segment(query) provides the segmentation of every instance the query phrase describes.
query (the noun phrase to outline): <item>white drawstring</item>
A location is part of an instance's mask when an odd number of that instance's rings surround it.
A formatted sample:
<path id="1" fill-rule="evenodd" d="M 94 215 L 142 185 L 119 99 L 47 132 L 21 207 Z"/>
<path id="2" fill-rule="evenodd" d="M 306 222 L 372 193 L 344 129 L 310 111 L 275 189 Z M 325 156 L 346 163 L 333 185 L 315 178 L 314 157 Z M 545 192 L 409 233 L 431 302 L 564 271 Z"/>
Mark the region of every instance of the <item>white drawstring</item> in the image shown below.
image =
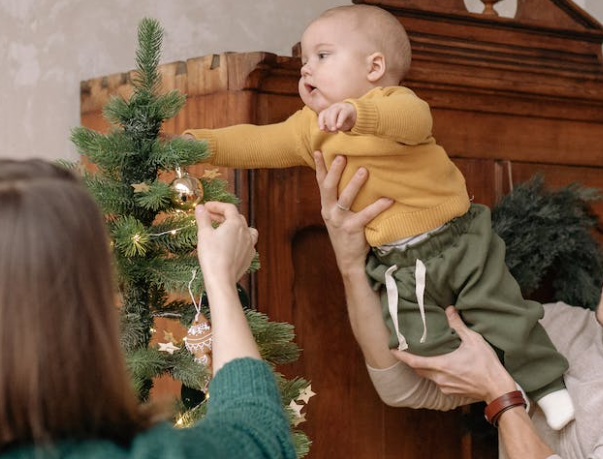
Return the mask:
<path id="1" fill-rule="evenodd" d="M 426 279 L 426 268 L 424 264 L 421 260 L 417 259 L 416 262 L 415 272 L 416 290 L 416 295 L 421 316 L 423 324 L 423 333 L 419 343 L 424 343 L 427 335 L 427 330 L 425 310 L 424 303 L 424 295 Z"/>
<path id="2" fill-rule="evenodd" d="M 398 350 L 403 351 L 409 348 L 406 339 L 400 332 L 398 316 L 398 290 L 396 282 L 392 274 L 398 269 L 397 265 L 392 265 L 385 271 L 385 283 L 388 301 L 388 308 L 394 327 L 398 341 Z M 427 336 L 427 328 L 424 301 L 424 297 L 426 274 L 426 268 L 424 264 L 421 260 L 417 259 L 415 269 L 416 292 L 417 300 L 423 324 L 423 333 L 419 343 L 424 343 Z"/>
<path id="3" fill-rule="evenodd" d="M 397 306 L 398 302 L 398 291 L 396 281 L 391 274 L 399 268 L 395 265 L 389 267 L 385 273 L 385 281 L 388 300 L 388 307 L 390 315 L 392 319 L 399 344 L 398 345 L 398 350 L 403 351 L 407 349 L 408 345 L 404 336 L 400 332 L 399 327 Z"/>

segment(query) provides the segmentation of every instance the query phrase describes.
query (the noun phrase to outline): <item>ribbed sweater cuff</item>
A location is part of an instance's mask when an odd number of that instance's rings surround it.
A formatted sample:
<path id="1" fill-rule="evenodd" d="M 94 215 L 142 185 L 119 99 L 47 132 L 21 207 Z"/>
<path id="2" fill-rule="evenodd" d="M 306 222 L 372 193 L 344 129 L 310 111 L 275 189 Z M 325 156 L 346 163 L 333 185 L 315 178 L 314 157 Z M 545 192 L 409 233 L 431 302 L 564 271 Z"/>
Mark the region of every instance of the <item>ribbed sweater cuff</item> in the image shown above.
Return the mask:
<path id="1" fill-rule="evenodd" d="M 207 142 L 208 148 L 210 155 L 209 159 L 214 156 L 217 149 L 217 140 L 215 136 L 210 129 L 188 129 L 183 132 L 183 134 L 189 134 L 193 136 L 197 140 L 204 140 Z M 211 158 L 207 161 L 211 162 Z"/>
<path id="2" fill-rule="evenodd" d="M 211 395 L 209 404 L 215 407 L 231 403 L 237 399 L 261 398 L 265 397 L 275 399 L 276 403 L 280 403 L 280 398 L 274 376 L 270 368 L 267 363 L 261 360 L 250 358 L 241 358 L 230 361 L 220 369 L 210 383 L 209 390 Z"/>
<path id="3" fill-rule="evenodd" d="M 352 99 L 344 101 L 354 105 L 356 109 L 356 122 L 352 130 L 353 133 L 360 134 L 375 134 L 378 121 L 378 113 L 374 103 L 369 100 L 350 100 Z"/>

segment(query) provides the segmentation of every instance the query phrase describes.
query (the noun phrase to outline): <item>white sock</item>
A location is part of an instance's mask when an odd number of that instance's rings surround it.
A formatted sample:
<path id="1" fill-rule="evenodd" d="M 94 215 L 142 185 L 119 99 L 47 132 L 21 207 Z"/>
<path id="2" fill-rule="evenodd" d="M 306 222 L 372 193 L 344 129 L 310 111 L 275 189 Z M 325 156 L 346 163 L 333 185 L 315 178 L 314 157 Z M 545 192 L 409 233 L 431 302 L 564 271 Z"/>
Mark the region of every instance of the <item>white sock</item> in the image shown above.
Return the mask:
<path id="1" fill-rule="evenodd" d="M 541 398 L 536 402 L 543 412 L 550 427 L 555 430 L 560 430 L 571 421 L 575 419 L 575 412 L 573 404 L 568 391 L 565 388 L 548 394 Z"/>

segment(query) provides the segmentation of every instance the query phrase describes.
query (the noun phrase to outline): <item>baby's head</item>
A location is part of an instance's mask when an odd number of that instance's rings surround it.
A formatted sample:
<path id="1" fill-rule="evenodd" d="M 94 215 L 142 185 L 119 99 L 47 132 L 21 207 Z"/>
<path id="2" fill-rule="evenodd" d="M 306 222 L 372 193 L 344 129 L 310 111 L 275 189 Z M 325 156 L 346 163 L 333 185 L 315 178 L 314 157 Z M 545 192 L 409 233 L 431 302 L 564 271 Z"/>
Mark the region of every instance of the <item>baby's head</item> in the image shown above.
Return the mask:
<path id="1" fill-rule="evenodd" d="M 305 104 L 318 113 L 332 104 L 350 98 L 359 98 L 373 88 L 398 85 L 409 69 L 411 58 L 410 44 L 404 28 L 394 16 L 381 8 L 365 5 L 340 6 L 325 11 L 306 28 L 301 40 L 302 58 L 302 66 L 299 87 L 300 95 Z"/>

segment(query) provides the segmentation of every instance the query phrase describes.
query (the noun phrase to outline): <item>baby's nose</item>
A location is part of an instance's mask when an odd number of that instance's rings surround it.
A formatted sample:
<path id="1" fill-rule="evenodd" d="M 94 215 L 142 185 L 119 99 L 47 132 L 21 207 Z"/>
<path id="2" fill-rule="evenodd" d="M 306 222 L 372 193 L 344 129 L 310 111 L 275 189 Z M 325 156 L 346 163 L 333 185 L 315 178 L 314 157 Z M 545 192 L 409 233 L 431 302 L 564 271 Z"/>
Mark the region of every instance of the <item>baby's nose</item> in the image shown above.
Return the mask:
<path id="1" fill-rule="evenodd" d="M 303 77 L 310 75 L 310 69 L 308 64 L 304 64 L 301 68 L 300 72 Z"/>

